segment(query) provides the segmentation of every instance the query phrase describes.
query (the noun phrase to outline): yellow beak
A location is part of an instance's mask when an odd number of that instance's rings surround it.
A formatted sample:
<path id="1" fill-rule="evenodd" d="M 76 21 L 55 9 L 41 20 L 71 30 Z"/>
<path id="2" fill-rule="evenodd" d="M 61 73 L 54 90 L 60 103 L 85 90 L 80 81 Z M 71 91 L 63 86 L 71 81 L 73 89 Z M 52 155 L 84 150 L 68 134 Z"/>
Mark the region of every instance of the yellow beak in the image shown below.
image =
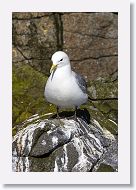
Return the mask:
<path id="1" fill-rule="evenodd" d="M 54 71 L 54 73 L 57 67 L 57 65 L 55 64 L 53 64 L 50 70 L 50 72 L 51 74 L 53 70 Z"/>

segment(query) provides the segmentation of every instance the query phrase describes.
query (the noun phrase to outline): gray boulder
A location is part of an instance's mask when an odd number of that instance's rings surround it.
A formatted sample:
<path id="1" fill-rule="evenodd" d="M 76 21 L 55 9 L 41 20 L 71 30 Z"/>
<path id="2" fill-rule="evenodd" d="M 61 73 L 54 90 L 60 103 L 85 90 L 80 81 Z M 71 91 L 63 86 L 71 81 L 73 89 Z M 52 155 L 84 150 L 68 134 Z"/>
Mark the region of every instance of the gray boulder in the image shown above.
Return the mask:
<path id="1" fill-rule="evenodd" d="M 13 171 L 16 172 L 90 172 L 103 171 L 103 165 L 105 167 L 104 171 L 117 171 L 118 166 L 117 155 L 117 140 L 116 136 L 110 133 L 106 128 L 102 128 L 98 122 L 95 119 L 91 118 L 89 125 L 84 119 L 78 118 L 78 123 L 72 119 L 63 118 L 59 120 L 55 119 L 41 119 L 36 116 L 36 120 L 31 120 L 31 123 L 27 122 L 23 124 L 18 132 L 13 138 L 13 142 L 12 146 L 13 150 Z"/>

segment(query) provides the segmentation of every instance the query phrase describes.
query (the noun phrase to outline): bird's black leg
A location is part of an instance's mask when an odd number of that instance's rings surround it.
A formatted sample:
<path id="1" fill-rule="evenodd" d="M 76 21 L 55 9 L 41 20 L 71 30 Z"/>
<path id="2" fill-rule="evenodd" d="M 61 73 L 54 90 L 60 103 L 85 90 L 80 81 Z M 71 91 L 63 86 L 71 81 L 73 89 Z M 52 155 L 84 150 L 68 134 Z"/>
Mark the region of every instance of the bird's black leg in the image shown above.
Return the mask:
<path id="1" fill-rule="evenodd" d="M 59 106 L 57 106 L 57 119 L 60 119 L 59 114 Z"/>
<path id="2" fill-rule="evenodd" d="M 79 121 L 77 119 L 77 106 L 75 106 L 75 112 L 74 117 L 75 121 Z"/>

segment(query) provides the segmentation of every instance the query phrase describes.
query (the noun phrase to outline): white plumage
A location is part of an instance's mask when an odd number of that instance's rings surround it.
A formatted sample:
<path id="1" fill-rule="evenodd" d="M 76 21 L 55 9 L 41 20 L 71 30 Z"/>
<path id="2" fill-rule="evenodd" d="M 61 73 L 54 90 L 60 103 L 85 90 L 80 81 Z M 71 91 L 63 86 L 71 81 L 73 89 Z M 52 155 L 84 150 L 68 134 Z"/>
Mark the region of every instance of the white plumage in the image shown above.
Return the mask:
<path id="1" fill-rule="evenodd" d="M 54 53 L 52 57 L 53 66 L 52 66 L 51 70 L 51 74 L 47 81 L 44 94 L 46 98 L 47 101 L 61 108 L 66 108 L 79 107 L 80 105 L 85 103 L 88 99 L 88 97 L 86 89 L 86 84 L 84 79 L 79 75 L 71 70 L 71 67 L 69 59 L 66 53 L 62 52 L 63 51 L 59 51 L 55 53 Z"/>

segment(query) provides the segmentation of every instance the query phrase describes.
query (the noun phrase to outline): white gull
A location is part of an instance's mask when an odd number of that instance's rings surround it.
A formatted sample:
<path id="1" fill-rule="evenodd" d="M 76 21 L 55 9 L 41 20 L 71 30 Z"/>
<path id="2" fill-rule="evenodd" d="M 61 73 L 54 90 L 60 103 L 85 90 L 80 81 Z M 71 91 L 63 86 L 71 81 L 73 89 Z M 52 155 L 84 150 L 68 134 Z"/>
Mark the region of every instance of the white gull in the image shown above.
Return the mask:
<path id="1" fill-rule="evenodd" d="M 82 76 L 78 74 L 71 70 L 71 67 L 69 58 L 67 54 L 62 51 L 57 51 L 52 55 L 52 59 L 53 64 L 50 70 L 50 74 L 51 73 L 47 81 L 45 88 L 44 94 L 46 98 L 47 101 L 57 106 L 57 116 L 59 108 L 75 108 L 75 110 L 81 105 L 87 102 L 88 98 L 87 92 L 87 88 L 85 80 Z M 75 112 L 75 117 L 76 115 L 76 111 Z"/>

